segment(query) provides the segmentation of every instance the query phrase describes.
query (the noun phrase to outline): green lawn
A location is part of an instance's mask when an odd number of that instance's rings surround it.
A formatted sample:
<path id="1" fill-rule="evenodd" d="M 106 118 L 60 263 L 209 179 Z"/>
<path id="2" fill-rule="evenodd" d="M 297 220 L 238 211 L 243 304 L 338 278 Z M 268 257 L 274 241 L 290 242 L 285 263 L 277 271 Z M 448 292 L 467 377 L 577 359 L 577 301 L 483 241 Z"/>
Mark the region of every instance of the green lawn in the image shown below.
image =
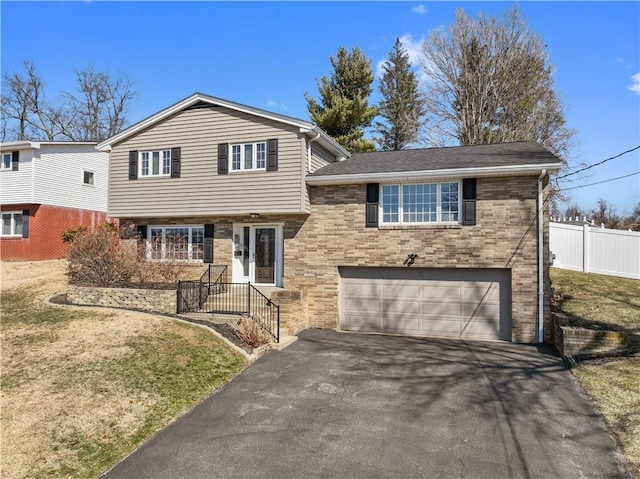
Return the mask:
<path id="1" fill-rule="evenodd" d="M 608 276 L 569 271 L 551 268 L 551 278 L 556 295 L 555 307 L 568 315 L 573 325 L 602 330 L 623 331 L 632 332 L 640 335 L 640 280 L 627 279 Z M 577 366 L 572 371 L 588 394 L 591 396 L 621 448 L 634 474 L 640 479 L 640 350 L 635 356 L 595 359 L 578 362 Z"/>

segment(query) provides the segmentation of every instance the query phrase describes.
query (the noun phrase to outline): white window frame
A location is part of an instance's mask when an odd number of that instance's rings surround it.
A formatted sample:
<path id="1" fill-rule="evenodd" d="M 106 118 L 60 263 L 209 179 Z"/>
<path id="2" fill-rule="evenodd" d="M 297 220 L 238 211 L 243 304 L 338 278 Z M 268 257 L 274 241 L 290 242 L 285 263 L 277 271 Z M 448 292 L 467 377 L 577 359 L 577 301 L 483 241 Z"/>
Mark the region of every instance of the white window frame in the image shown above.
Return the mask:
<path id="1" fill-rule="evenodd" d="M 188 254 L 188 258 L 183 260 L 174 260 L 178 262 L 202 263 L 204 259 L 204 225 L 188 225 L 177 224 L 173 225 L 147 225 L 147 260 L 157 262 L 167 261 L 166 254 L 167 254 L 166 233 L 166 229 L 188 229 L 188 244 L 187 248 Z M 193 246 L 193 234 L 196 229 L 201 229 L 202 247 L 202 258 L 193 258 L 194 249 Z M 153 258 L 153 251 L 152 236 L 153 230 L 161 230 L 161 258 Z"/>
<path id="2" fill-rule="evenodd" d="M 267 141 L 260 141 L 253 143 L 240 143 L 232 144 L 230 148 L 230 154 L 231 172 L 252 171 L 262 171 L 266 170 L 267 156 Z M 251 147 L 250 168 L 245 164 L 247 147 Z M 235 148 L 239 149 L 238 153 L 234 152 Z M 260 154 L 258 153 L 259 147 L 261 145 Z M 239 162 L 237 157 L 233 158 L 237 154 L 239 157 Z"/>
<path id="3" fill-rule="evenodd" d="M 142 178 L 155 177 L 167 177 L 171 175 L 171 149 L 161 149 L 157 150 L 150 150 L 140 151 L 138 161 L 139 164 L 138 169 L 138 176 Z M 153 171 L 153 155 L 158 153 L 158 173 L 154 174 Z M 146 169 L 147 171 L 145 175 L 145 167 L 144 162 L 147 161 Z"/>
<path id="4" fill-rule="evenodd" d="M 86 169 L 82 169 L 81 181 L 83 186 L 94 187 L 95 187 L 95 172 L 91 170 Z M 85 177 L 86 173 L 90 173 L 92 176 L 91 175 L 92 182 L 88 184 L 85 180 Z"/>
<path id="5" fill-rule="evenodd" d="M 11 230 L 9 234 L 5 234 L 3 231 L 4 225 L 4 218 L 0 217 L 0 221 L 3 223 L 0 226 L 0 236 L 5 238 L 10 237 L 17 237 L 22 238 L 22 232 L 16 234 L 16 224 L 15 215 L 19 214 L 19 215 L 23 217 L 22 224 L 23 229 L 24 227 L 24 216 L 23 211 L 2 211 L 1 214 L 3 216 L 9 214 L 11 215 L 11 224 L 10 228 Z"/>
<path id="6" fill-rule="evenodd" d="M 381 184 L 379 188 L 379 212 L 380 225 L 453 225 L 460 224 L 462 202 L 461 201 L 462 185 L 458 179 L 453 181 L 424 182 L 418 183 L 397 183 Z M 436 207 L 436 221 L 430 221 L 412 222 L 404 221 L 404 213 L 403 209 L 404 191 L 404 186 L 421 185 L 433 185 L 437 185 L 436 196 L 437 200 Z M 458 219 L 453 221 L 442 221 L 442 184 L 458 184 L 458 190 L 457 213 Z M 383 188 L 393 186 L 398 187 L 398 221 L 385 221 L 384 216 L 384 201 Z"/>
<path id="7" fill-rule="evenodd" d="M 1 171 L 2 170 L 12 170 L 12 153 L 3 153 L 2 156 L 2 162 L 0 166 Z M 8 162 L 9 163 L 5 164 L 5 159 L 8 158 Z"/>

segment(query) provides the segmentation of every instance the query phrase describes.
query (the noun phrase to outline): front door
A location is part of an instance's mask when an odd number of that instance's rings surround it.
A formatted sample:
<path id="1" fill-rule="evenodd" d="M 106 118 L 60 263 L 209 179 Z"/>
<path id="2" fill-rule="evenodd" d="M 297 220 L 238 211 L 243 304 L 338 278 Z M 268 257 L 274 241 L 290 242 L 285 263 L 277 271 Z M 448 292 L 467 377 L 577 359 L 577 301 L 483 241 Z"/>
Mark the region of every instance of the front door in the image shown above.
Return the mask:
<path id="1" fill-rule="evenodd" d="M 275 259 L 276 243 L 276 229 L 273 227 L 262 227 L 254 229 L 255 255 L 255 283 L 275 284 L 275 269 L 276 263 Z"/>
<path id="2" fill-rule="evenodd" d="M 234 247 L 233 258 L 233 282 L 250 282 L 258 284 L 277 286 L 281 285 L 282 232 L 282 228 L 277 225 L 257 225 L 235 224 L 233 230 Z"/>

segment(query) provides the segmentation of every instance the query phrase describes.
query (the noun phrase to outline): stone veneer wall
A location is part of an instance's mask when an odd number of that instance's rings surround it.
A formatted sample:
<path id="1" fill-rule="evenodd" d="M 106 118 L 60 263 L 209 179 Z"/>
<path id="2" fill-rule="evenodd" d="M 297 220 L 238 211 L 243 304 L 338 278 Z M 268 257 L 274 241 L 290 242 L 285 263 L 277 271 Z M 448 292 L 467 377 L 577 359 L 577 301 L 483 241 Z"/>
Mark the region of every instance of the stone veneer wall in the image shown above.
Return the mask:
<path id="1" fill-rule="evenodd" d="M 112 288 L 90 287 L 70 286 L 67 292 L 67 299 L 70 303 L 78 305 L 89 305 L 124 308 L 129 309 L 138 309 L 153 312 L 172 314 L 176 314 L 176 290 L 156 290 L 124 288 Z"/>

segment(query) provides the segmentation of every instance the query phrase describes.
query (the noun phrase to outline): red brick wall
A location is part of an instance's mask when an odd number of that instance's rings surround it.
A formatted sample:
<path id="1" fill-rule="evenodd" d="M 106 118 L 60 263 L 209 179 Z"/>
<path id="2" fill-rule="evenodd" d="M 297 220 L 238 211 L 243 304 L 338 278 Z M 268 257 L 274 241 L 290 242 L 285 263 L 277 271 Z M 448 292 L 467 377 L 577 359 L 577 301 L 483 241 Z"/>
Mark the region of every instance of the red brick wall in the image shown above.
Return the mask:
<path id="1" fill-rule="evenodd" d="M 91 231 L 107 220 L 106 213 L 94 211 L 43 205 L 25 204 L 21 205 L 3 205 L 0 209 L 4 211 L 14 211 L 29 210 L 29 238 L 0 238 L 0 260 L 36 260 L 57 259 L 65 257 L 67 245 L 61 239 L 61 231 L 71 227 L 86 226 Z"/>

